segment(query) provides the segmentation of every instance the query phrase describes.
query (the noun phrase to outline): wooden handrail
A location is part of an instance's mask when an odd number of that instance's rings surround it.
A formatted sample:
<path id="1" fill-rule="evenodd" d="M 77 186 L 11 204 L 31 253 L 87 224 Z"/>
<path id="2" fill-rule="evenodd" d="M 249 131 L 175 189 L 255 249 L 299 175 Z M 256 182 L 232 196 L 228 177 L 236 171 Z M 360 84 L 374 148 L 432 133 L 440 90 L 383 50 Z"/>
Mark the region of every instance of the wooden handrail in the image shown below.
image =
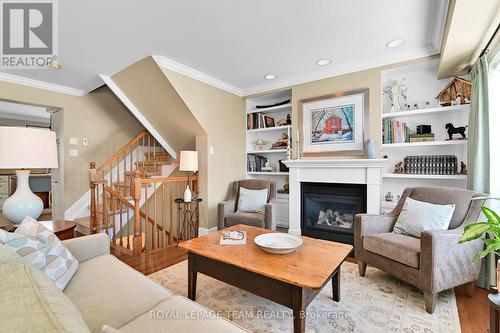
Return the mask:
<path id="1" fill-rule="evenodd" d="M 125 152 L 134 144 L 147 135 L 149 133 L 145 130 L 143 130 L 135 137 L 131 140 L 117 152 L 109 159 L 105 162 L 96 170 L 96 174 L 99 174 L 104 171 L 107 166 L 108 166 L 116 159 Z"/>
<path id="2" fill-rule="evenodd" d="M 187 176 L 181 176 L 179 177 L 173 177 L 153 178 L 145 178 L 141 179 L 141 183 L 143 184 L 160 183 L 165 183 L 189 181 Z M 198 175 L 194 175 L 188 178 L 192 181 L 194 181 L 198 180 Z"/>

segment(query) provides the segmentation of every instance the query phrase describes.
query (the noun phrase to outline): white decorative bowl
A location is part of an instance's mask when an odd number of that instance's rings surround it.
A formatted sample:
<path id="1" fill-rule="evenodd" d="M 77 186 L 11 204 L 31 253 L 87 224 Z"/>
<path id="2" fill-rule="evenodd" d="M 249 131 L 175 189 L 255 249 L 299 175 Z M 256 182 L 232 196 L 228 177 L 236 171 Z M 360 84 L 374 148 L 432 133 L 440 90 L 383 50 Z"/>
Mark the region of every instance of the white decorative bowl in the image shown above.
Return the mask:
<path id="1" fill-rule="evenodd" d="M 270 253 L 277 254 L 285 254 L 290 253 L 294 251 L 303 244 L 303 240 L 299 237 L 295 235 L 284 233 L 266 233 L 255 237 L 254 242 L 261 248 L 265 251 Z"/>

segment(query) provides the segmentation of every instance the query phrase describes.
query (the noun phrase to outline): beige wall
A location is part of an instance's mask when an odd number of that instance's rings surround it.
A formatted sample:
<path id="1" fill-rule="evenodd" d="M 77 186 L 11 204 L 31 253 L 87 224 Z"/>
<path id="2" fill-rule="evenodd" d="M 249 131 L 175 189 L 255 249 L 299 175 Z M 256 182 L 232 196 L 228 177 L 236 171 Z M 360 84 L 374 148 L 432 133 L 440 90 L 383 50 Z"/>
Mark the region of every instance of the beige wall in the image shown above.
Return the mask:
<path id="1" fill-rule="evenodd" d="M 65 210 L 88 190 L 88 174 L 89 162 L 94 161 L 99 165 L 141 131 L 142 127 L 108 88 L 104 87 L 96 90 L 85 96 L 81 97 L 35 88 L 3 82 L 0 82 L 0 98 L 22 102 L 63 108 L 64 126 L 64 204 Z M 69 146 L 69 136 L 80 138 L 80 146 Z M 69 157 L 69 148 L 76 148 L 80 151 L 78 157 Z M 81 137 L 89 138 L 89 146 L 81 146 Z"/>
<path id="2" fill-rule="evenodd" d="M 316 81 L 295 86 L 292 87 L 292 132 L 294 135 L 299 127 L 299 101 L 320 96 L 325 96 L 339 92 L 343 92 L 354 91 L 367 88 L 369 91 L 368 112 L 369 110 L 369 123 L 364 125 L 368 128 L 367 135 L 368 138 L 374 138 L 380 147 L 381 109 L 381 81 L 380 74 L 381 68 L 371 69 Z M 341 157 L 347 154 L 327 154 L 324 156 L 330 156 Z"/>
<path id="3" fill-rule="evenodd" d="M 206 133 L 206 137 L 197 137 L 197 148 L 200 153 L 200 176 L 202 180 L 206 173 L 207 182 L 206 187 L 207 195 L 206 202 L 203 206 L 205 210 L 204 215 L 207 220 L 202 226 L 211 227 L 217 226 L 217 206 L 220 201 L 226 200 L 231 182 L 245 177 L 245 144 L 244 139 L 245 131 L 244 100 L 240 97 L 164 68 L 162 68 L 164 73 L 191 111 Z M 207 154 L 211 146 L 214 150 L 214 155 Z M 203 194 L 204 186 L 203 181 L 200 185 Z"/>

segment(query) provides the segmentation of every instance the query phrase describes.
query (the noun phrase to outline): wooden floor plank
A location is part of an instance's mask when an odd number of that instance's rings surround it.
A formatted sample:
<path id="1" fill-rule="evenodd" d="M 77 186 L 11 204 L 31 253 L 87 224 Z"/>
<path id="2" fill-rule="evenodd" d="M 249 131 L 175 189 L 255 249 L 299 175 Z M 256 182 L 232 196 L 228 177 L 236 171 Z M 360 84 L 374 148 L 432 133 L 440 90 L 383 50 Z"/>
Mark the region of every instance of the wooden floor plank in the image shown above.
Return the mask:
<path id="1" fill-rule="evenodd" d="M 490 292 L 480 288 L 476 288 L 472 297 L 465 296 L 465 287 L 461 286 L 455 289 L 458 310 L 462 331 L 462 333 L 487 333 L 489 329 L 489 305 L 487 296 Z M 112 248 L 110 252 L 119 259 L 130 266 L 146 275 L 147 275 L 173 265 L 187 259 L 187 251 L 174 245 L 169 247 L 156 250 L 140 257 L 132 257 Z M 346 261 L 356 263 L 356 259 L 350 258 Z"/>

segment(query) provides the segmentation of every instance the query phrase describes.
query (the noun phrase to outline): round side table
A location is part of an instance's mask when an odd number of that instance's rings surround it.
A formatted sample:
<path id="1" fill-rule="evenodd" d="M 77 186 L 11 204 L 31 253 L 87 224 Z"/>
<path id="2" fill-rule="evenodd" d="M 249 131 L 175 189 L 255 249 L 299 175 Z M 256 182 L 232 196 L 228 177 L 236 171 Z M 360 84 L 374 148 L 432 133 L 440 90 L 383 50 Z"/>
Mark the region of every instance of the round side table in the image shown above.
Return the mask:
<path id="1" fill-rule="evenodd" d="M 178 198 L 174 200 L 178 207 L 178 218 L 179 224 L 177 230 L 177 246 L 180 240 L 188 240 L 193 238 L 198 237 L 199 219 L 199 204 L 203 200 L 200 198 L 194 198 L 191 202 L 187 202 L 182 198 Z"/>

